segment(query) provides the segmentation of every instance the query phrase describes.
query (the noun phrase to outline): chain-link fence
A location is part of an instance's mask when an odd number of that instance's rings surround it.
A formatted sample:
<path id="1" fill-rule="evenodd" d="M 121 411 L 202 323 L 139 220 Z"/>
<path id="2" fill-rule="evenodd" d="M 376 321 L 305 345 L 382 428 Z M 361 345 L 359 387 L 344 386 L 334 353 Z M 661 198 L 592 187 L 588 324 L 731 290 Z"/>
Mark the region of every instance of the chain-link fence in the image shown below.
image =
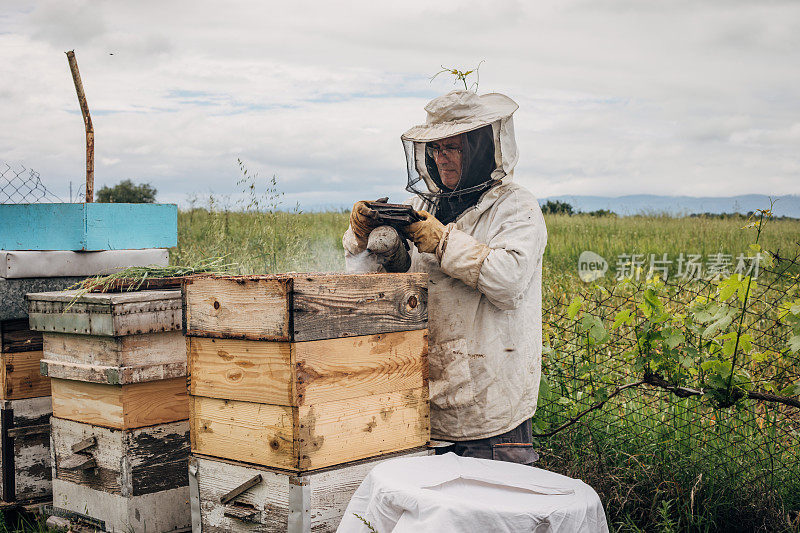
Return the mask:
<path id="1" fill-rule="evenodd" d="M 7 163 L 0 162 L 0 204 L 43 203 L 63 202 L 60 198 L 47 189 L 42 182 L 38 172 L 21 166 L 13 167 Z"/>
<path id="2" fill-rule="evenodd" d="M 575 281 L 546 286 L 543 299 L 544 335 L 543 380 L 535 423 L 543 453 L 542 466 L 582 479 L 599 491 L 611 521 L 623 530 L 777 531 L 798 529 L 800 500 L 800 336 L 799 246 L 791 258 L 772 253 L 757 276 L 685 281 L 656 279 L 576 287 Z M 659 529 L 660 520 L 670 526 Z"/>

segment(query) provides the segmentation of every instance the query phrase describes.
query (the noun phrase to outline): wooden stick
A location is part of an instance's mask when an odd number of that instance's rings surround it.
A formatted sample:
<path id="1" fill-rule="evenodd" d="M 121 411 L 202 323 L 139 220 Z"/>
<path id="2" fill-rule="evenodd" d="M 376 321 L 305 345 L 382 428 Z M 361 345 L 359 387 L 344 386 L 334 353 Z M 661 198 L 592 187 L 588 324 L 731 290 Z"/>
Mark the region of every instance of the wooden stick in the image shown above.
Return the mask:
<path id="1" fill-rule="evenodd" d="M 86 99 L 75 56 L 74 51 L 66 52 L 80 107 L 84 121 L 86 134 L 86 181 L 85 202 L 89 203 L 93 202 L 94 181 L 94 131 L 89 111 L 88 104 Z"/>
<path id="2" fill-rule="evenodd" d="M 96 445 L 96 437 L 93 436 L 88 438 L 84 439 L 77 443 L 71 446 L 71 452 L 76 453 L 84 451 L 90 447 Z"/>
<path id="3" fill-rule="evenodd" d="M 261 474 L 258 474 L 253 477 L 227 493 L 220 498 L 220 503 L 226 505 L 233 500 L 243 493 L 261 482 L 262 478 Z"/>

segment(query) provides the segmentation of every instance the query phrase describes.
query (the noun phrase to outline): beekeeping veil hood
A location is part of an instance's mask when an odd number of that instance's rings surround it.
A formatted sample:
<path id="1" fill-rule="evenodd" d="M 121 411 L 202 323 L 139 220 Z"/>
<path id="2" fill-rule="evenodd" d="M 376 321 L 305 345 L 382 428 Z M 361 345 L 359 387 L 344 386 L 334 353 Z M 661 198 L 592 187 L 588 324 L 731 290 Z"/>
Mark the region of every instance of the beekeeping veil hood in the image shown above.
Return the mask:
<path id="1" fill-rule="evenodd" d="M 470 91 L 457 90 L 431 100 L 425 107 L 427 114 L 426 124 L 413 127 L 402 135 L 407 162 L 408 176 L 407 190 L 425 199 L 435 210 L 436 216 L 444 223 L 449 223 L 468 207 L 475 204 L 483 192 L 504 178 L 511 176 L 518 158 L 513 126 L 512 115 L 519 105 L 505 95 L 494 93 L 479 95 Z M 428 143 L 440 140 L 464 133 L 462 147 L 462 172 L 461 179 L 455 189 L 451 190 L 442 183 Z"/>

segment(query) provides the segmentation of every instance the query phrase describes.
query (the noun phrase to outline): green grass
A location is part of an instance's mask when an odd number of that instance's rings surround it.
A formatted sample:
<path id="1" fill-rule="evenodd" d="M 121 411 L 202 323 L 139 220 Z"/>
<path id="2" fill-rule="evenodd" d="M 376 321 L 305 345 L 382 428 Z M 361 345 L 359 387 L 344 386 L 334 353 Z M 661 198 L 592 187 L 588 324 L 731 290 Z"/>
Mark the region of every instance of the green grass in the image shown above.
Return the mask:
<path id="1" fill-rule="evenodd" d="M 13 510 L 9 511 L 0 512 L 0 533 L 56 533 L 57 530 L 48 528 L 45 524 L 46 518 L 39 515 L 35 516 Z"/>
<path id="2" fill-rule="evenodd" d="M 207 257 L 225 257 L 227 262 L 240 264 L 239 274 L 262 274 L 293 271 L 320 272 L 345 270 L 341 238 L 348 225 L 348 214 L 334 212 L 298 214 L 284 212 L 248 213 L 229 211 L 209 211 L 205 209 L 195 209 L 188 211 L 180 211 L 178 219 L 178 246 L 170 250 L 171 263 L 190 264 Z"/>
<path id="3" fill-rule="evenodd" d="M 246 213 L 231 211 L 210 212 L 204 208 L 179 213 L 179 246 L 171 251 L 172 262 L 190 263 L 202 258 L 222 256 L 242 265 L 241 273 L 270 273 L 292 271 L 344 271 L 344 264 L 341 237 L 348 225 L 348 213 L 334 212 L 293 214 L 285 212 L 265 213 Z M 679 254 L 697 253 L 704 257 L 717 252 L 732 254 L 747 253 L 754 231 L 741 229 L 746 219 L 681 218 L 659 217 L 605 217 L 550 215 L 545 217 L 548 234 L 548 242 L 544 257 L 545 279 L 576 275 L 578 257 L 583 250 L 591 250 L 603 256 L 613 270 L 618 254 L 668 254 L 668 259 L 676 260 Z M 800 237 L 800 221 L 779 220 L 770 222 L 769 229 L 762 238 L 764 248 L 775 250 L 792 250 Z"/>
<path id="4" fill-rule="evenodd" d="M 553 215 L 545 217 L 548 231 L 548 243 L 544 257 L 545 265 L 552 272 L 575 274 L 579 255 L 583 250 L 591 250 L 601 255 L 613 266 L 619 254 L 668 254 L 669 259 L 676 260 L 679 253 L 697 253 L 704 257 L 716 253 L 746 253 L 755 233 L 753 229 L 741 230 L 747 219 L 688 218 L 652 217 L 603 217 Z M 800 220 L 776 220 L 770 222 L 761 242 L 764 248 L 772 250 L 793 250 L 800 237 Z"/>

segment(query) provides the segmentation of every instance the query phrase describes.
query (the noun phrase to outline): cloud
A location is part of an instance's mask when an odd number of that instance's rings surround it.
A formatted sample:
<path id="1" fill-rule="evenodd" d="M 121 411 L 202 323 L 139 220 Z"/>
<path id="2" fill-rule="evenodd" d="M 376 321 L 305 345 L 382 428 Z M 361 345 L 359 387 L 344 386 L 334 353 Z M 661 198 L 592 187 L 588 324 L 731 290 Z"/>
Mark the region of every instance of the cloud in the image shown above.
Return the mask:
<path id="1" fill-rule="evenodd" d="M 69 185 L 83 181 L 83 126 L 63 51 L 75 48 L 96 130 L 97 187 L 127 178 L 153 183 L 161 201 L 185 202 L 189 194 L 236 194 L 237 157 L 265 177 L 277 175 L 288 202 L 307 206 L 338 205 L 390 193 L 393 200 L 405 199 L 405 165 L 399 134 L 424 119 L 423 106 L 429 99 L 455 87 L 445 76 L 428 80 L 441 66 L 474 67 L 482 58 L 480 90 L 505 92 L 520 103 L 515 122 L 521 158 L 515 177 L 538 195 L 643 193 L 709 195 L 798 193 L 800 156 L 797 52 L 800 47 L 800 5 L 794 2 L 741 2 L 733 9 L 725 2 L 648 3 L 618 0 L 519 2 L 462 1 L 385 3 L 367 2 L 229 2 L 131 2 L 34 1 L 0 18 L 0 41 L 5 57 L 0 66 L 0 160 L 36 168 L 47 185 L 64 197 Z"/>

